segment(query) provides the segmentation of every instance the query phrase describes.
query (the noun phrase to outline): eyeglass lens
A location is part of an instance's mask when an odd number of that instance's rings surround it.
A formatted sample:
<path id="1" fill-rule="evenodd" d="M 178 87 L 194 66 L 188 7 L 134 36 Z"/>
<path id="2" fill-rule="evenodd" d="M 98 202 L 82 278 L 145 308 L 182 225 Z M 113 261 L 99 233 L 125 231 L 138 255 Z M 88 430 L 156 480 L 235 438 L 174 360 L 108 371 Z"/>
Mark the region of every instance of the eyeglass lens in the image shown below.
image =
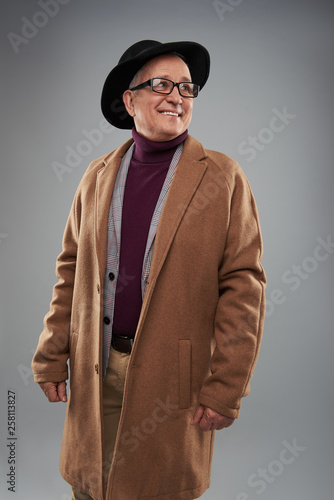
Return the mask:
<path id="1" fill-rule="evenodd" d="M 173 82 L 169 80 L 165 79 L 158 78 L 154 78 L 152 81 L 152 90 L 158 93 L 164 93 L 168 94 L 171 93 L 173 86 Z M 189 82 L 180 82 L 178 85 L 180 94 L 185 97 L 196 97 L 198 92 L 198 87 L 196 84 Z"/>

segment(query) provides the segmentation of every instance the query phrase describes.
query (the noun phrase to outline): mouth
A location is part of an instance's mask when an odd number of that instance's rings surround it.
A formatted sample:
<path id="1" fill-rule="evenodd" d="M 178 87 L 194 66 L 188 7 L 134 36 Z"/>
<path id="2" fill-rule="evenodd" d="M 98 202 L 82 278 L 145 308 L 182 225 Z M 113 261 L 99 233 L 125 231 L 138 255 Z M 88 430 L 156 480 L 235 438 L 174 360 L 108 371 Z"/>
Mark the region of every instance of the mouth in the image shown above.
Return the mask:
<path id="1" fill-rule="evenodd" d="M 165 115 L 173 116 L 178 117 L 180 116 L 180 114 L 176 112 L 170 111 L 161 111 L 158 113 Z"/>

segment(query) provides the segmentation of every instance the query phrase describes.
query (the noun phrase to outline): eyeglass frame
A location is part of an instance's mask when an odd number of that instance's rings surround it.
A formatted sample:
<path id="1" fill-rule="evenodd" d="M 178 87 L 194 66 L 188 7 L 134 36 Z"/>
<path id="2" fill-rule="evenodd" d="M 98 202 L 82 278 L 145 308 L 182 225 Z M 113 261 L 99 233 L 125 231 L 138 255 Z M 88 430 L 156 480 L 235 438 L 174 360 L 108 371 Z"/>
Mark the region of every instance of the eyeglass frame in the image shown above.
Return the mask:
<path id="1" fill-rule="evenodd" d="M 198 94 L 200 89 L 200 85 L 188 81 L 184 81 L 176 83 L 169 79 L 165 78 L 154 77 L 134 87 L 128 89 L 131 91 L 138 90 L 145 87 L 150 86 L 150 87 L 152 91 L 161 95 L 170 95 L 173 91 L 175 86 L 177 88 L 180 96 L 186 98 L 193 98 L 191 99 L 198 97 Z M 171 92 L 160 92 L 156 90 L 153 89 L 153 80 L 156 80 L 154 79 L 163 80 L 164 80 L 172 83 L 172 87 L 170 91 Z M 186 83 L 190 83 L 197 86 L 197 94 L 193 96 L 186 96 L 181 94 L 179 85 Z"/>

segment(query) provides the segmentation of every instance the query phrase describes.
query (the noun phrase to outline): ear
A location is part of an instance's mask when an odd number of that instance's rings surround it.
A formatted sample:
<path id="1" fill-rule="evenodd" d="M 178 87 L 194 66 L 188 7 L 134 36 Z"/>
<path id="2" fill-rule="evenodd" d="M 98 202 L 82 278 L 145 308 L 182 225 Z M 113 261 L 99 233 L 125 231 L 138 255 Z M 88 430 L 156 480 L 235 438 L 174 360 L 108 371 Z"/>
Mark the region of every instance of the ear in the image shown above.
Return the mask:
<path id="1" fill-rule="evenodd" d="M 123 99 L 124 104 L 129 115 L 133 117 L 135 116 L 134 105 L 134 95 L 132 91 L 128 89 L 124 92 L 122 97 Z"/>

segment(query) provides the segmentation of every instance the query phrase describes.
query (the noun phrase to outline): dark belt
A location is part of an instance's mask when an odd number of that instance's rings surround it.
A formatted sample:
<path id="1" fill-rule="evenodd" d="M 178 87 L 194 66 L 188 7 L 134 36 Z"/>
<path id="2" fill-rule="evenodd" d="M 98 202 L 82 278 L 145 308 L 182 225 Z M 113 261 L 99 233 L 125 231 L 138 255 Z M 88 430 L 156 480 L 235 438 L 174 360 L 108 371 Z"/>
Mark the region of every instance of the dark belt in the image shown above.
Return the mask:
<path id="1" fill-rule="evenodd" d="M 134 338 L 132 337 L 120 335 L 114 335 L 113 333 L 111 344 L 112 342 L 112 347 L 116 350 L 123 353 L 131 353 L 132 348 L 134 340 Z"/>

